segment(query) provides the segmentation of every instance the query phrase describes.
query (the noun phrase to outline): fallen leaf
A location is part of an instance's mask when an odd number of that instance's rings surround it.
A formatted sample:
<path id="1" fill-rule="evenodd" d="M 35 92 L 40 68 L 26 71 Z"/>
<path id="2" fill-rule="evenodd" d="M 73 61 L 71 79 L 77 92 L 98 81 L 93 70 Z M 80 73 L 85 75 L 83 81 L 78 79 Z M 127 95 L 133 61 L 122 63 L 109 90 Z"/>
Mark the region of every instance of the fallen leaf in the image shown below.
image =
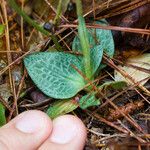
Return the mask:
<path id="1" fill-rule="evenodd" d="M 146 72 L 143 71 L 136 68 L 137 67 L 142 69 L 144 69 L 149 70 L 150 68 L 150 53 L 145 53 L 145 54 L 134 57 L 132 57 L 128 59 L 127 59 L 126 63 L 136 67 L 126 66 L 118 66 L 120 70 L 123 70 L 129 75 L 137 82 L 141 81 L 142 79 L 143 81 L 139 84 L 143 85 L 149 80 L 147 79 L 150 75 L 150 73 Z M 115 81 L 125 81 L 129 84 L 132 84 L 132 82 L 127 78 L 123 76 L 117 71 L 115 70 L 114 74 L 115 78 Z M 143 79 L 145 79 L 147 80 L 145 80 Z"/>

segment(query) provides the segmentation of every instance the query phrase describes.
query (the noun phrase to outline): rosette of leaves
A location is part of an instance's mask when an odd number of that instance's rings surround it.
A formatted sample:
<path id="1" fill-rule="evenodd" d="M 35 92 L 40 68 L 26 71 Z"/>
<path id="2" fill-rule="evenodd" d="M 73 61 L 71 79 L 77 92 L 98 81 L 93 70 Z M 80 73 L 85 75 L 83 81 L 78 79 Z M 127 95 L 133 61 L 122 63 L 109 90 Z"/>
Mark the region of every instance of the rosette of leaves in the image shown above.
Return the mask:
<path id="1" fill-rule="evenodd" d="M 64 103 L 61 102 L 62 106 L 66 103 L 73 97 L 79 92 L 85 88 L 89 81 L 94 80 L 94 76 L 97 71 L 101 66 L 101 62 L 104 51 L 108 55 L 112 57 L 114 52 L 114 44 L 111 31 L 98 29 L 93 29 L 87 30 L 84 19 L 82 13 L 82 9 L 81 0 L 76 1 L 77 8 L 78 22 L 79 22 L 78 29 L 78 36 L 74 40 L 72 46 L 73 51 L 77 51 L 82 53 L 84 55 L 80 56 L 63 52 L 55 52 L 57 51 L 49 52 L 44 52 L 34 53 L 29 55 L 24 58 L 24 63 L 31 78 L 39 89 L 47 95 L 56 99 L 60 99 L 64 100 Z M 87 94 L 88 95 L 84 95 L 81 102 L 79 102 L 79 106 L 84 109 L 90 106 L 99 105 L 100 101 L 96 99 L 95 94 Z M 57 107 L 52 106 L 59 111 L 60 106 L 57 102 Z M 48 115 L 54 114 L 53 111 L 48 111 Z M 70 101 L 70 106 L 72 106 L 72 101 Z M 54 110 L 53 108 L 48 110 Z M 72 112 L 72 107 L 70 109 Z M 74 109 L 77 107 L 73 107 Z M 86 77 L 88 80 L 87 82 Z"/>

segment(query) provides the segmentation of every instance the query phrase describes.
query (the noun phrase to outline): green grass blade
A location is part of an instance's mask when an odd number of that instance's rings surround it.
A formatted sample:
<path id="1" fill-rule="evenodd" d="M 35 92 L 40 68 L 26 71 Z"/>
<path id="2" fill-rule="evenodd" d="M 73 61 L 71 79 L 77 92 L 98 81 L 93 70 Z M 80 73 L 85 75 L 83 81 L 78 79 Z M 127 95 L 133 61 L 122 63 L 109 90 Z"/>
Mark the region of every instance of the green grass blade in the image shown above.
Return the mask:
<path id="1" fill-rule="evenodd" d="M 90 50 L 90 46 L 88 40 L 88 33 L 86 28 L 85 21 L 83 17 L 82 8 L 81 0 L 77 0 L 76 2 L 77 8 L 78 21 L 79 23 L 78 28 L 78 32 L 81 45 L 82 49 L 83 56 L 84 66 L 85 73 L 87 78 L 91 79 L 92 77 L 92 69 L 91 65 Z"/>

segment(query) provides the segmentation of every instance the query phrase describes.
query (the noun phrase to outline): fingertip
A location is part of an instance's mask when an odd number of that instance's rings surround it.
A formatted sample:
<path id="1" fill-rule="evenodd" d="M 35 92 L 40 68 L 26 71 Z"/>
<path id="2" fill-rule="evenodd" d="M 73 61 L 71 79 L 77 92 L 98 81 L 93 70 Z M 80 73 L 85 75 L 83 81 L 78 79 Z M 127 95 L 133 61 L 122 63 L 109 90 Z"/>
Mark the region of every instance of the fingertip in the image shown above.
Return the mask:
<path id="1" fill-rule="evenodd" d="M 72 115 L 64 115 L 59 117 L 54 120 L 53 121 L 53 131 L 49 138 L 52 142 L 60 144 L 64 144 L 68 143 L 75 138 L 78 138 L 85 139 L 86 135 L 86 130 L 85 126 L 81 120 L 79 118 Z"/>
<path id="2" fill-rule="evenodd" d="M 40 150 L 44 150 L 49 148 L 53 149 L 62 150 L 60 149 L 67 150 L 81 150 L 84 148 L 87 132 L 86 133 L 86 128 L 82 121 L 77 117 L 72 115 L 64 115 L 59 117 L 54 120 L 53 121 L 53 129 L 51 134 L 49 138 L 43 144 L 39 149 Z"/>

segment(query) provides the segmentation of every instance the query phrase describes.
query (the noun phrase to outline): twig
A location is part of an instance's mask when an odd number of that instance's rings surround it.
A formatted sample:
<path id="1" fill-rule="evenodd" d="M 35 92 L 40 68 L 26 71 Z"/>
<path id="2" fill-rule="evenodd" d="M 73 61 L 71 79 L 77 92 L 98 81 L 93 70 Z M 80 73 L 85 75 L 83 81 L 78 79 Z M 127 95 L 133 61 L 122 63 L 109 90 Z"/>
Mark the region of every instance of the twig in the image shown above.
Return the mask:
<path id="1" fill-rule="evenodd" d="M 126 133 L 124 134 L 128 134 L 128 131 L 122 128 L 117 126 L 113 123 L 108 121 L 100 116 L 101 115 L 96 114 L 92 114 L 92 116 L 90 112 L 91 111 L 85 110 L 89 115 L 93 117 L 93 116 L 98 119 L 99 119 L 99 121 L 103 122 L 112 127 L 116 129 L 121 132 Z"/>
<path id="2" fill-rule="evenodd" d="M 123 27 L 115 26 L 107 25 L 107 26 L 96 24 L 91 24 L 93 25 L 86 24 L 86 27 L 89 28 L 103 29 L 108 30 L 114 30 L 118 31 L 129 32 L 139 34 L 143 34 L 150 35 L 150 30 L 146 29 L 135 28 Z M 64 24 L 66 25 L 61 25 L 58 27 L 63 28 L 71 28 L 69 27 L 73 28 L 77 28 L 77 24 Z"/>

